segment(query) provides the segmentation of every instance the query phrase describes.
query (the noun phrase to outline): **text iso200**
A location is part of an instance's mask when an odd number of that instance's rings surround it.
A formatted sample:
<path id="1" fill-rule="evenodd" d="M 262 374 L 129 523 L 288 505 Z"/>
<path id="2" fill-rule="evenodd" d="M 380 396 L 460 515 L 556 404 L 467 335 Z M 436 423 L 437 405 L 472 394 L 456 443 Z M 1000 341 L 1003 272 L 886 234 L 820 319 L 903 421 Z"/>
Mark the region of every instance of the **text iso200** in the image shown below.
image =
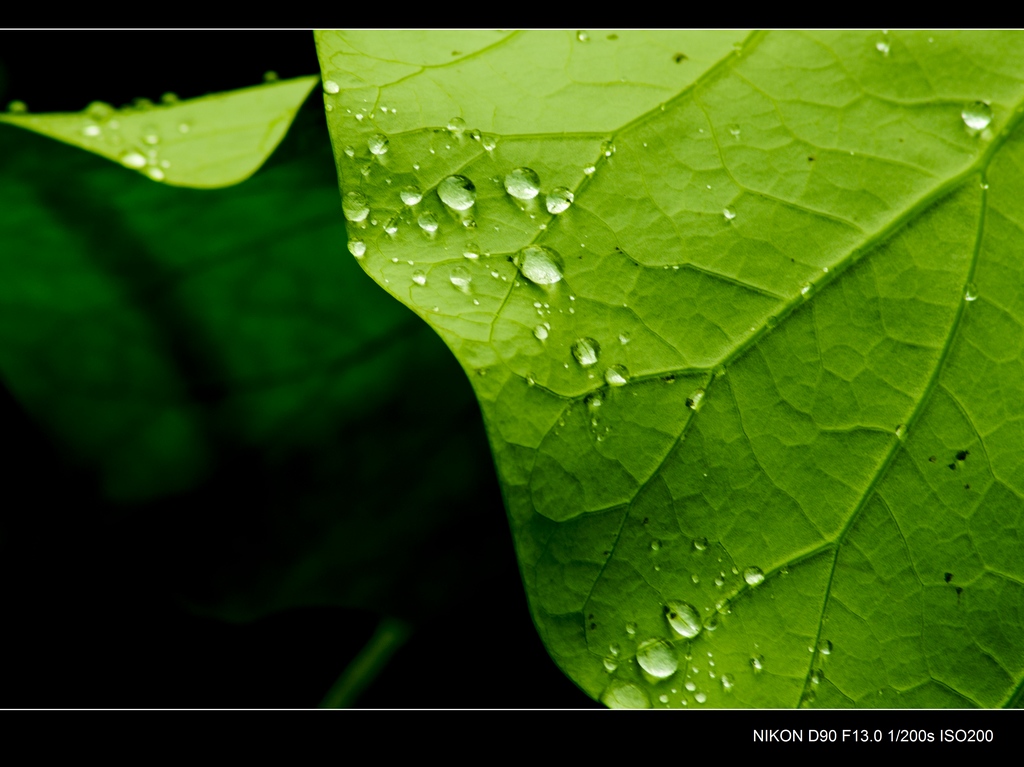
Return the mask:
<path id="1" fill-rule="evenodd" d="M 994 738 L 993 730 L 955 729 L 945 729 L 940 731 L 940 742 L 955 742 L 959 743 L 982 742 L 992 742 Z"/>

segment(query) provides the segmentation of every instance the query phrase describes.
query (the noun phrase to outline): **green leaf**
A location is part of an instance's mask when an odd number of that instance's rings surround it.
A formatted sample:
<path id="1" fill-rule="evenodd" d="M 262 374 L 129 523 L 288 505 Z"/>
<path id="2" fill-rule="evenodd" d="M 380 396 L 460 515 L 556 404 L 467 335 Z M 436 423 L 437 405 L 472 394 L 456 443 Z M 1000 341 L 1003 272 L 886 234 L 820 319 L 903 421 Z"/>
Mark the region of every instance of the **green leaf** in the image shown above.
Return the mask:
<path id="1" fill-rule="evenodd" d="M 0 115 L 0 120 L 87 150 L 170 185 L 198 188 L 215 188 L 237 184 L 251 176 L 266 160 L 282 140 L 297 112 L 318 80 L 314 75 L 198 98 L 155 105 L 145 102 L 118 110 L 103 102 L 95 102 L 80 113 L 32 114 L 9 113 Z"/>
<path id="2" fill-rule="evenodd" d="M 166 559 L 162 576 L 197 609 L 237 621 L 297 605 L 336 604 L 414 619 L 474 594 L 476 581 L 463 578 L 466 569 L 485 577 L 494 573 L 497 545 L 480 539 L 473 521 L 481 512 L 500 513 L 485 506 L 493 475 L 471 393 L 457 365 L 431 330 L 374 287 L 348 255 L 326 127 L 318 101 L 300 112 L 287 137 L 264 168 L 244 182 L 226 189 L 196 190 L 161 184 L 98 156 L 9 125 L 0 125 L 0 310 L 0 367 L 5 383 L 76 467 L 85 467 L 114 519 L 90 522 L 129 527 L 140 548 Z M 408 397 L 403 373 L 411 364 L 421 373 L 421 400 Z M 60 519 L 58 510 L 32 507 L 31 512 Z"/>
<path id="3" fill-rule="evenodd" d="M 734 32 L 591 32 L 321 32 L 317 36 L 329 123 L 354 251 L 368 274 L 437 330 L 466 370 L 481 403 L 535 623 L 554 660 L 586 692 L 612 706 L 994 707 L 1010 704 L 1024 677 L 1024 420 L 1024 269 L 1019 253 L 1024 201 L 1024 47 L 1019 32 L 761 32 L 738 42 Z M 525 201 L 505 192 L 531 175 L 537 173 L 541 194 Z M 566 211 L 550 215 L 545 197 L 560 186 L 575 195 Z M 405 206 L 399 191 L 420 189 L 423 201 Z"/>

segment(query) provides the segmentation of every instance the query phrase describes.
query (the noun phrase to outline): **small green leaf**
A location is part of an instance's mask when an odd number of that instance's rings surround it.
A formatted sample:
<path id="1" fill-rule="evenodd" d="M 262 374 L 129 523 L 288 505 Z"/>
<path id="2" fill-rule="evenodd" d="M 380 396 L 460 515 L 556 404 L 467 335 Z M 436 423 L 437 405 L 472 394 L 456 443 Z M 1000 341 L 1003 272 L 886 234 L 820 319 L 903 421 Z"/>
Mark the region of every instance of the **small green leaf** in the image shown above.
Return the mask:
<path id="1" fill-rule="evenodd" d="M 118 109 L 97 101 L 79 113 L 41 114 L 0 113 L 0 120 L 87 150 L 170 185 L 200 188 L 216 188 L 236 184 L 251 176 L 266 160 L 284 137 L 299 108 L 317 81 L 316 76 L 307 76 L 204 97 L 155 105 L 145 103 Z"/>
<path id="2" fill-rule="evenodd" d="M 351 250 L 374 279 L 436 329 L 466 369 L 482 407 L 535 623 L 554 660 L 590 695 L 613 706 L 884 707 L 1004 706 L 1014 700 L 1024 678 L 1024 420 L 1024 271 L 1017 246 L 1024 226 L 1024 141 L 1019 127 L 1024 101 L 1024 50 L 1019 32 L 758 32 L 561 32 L 321 32 L 317 41 Z"/>

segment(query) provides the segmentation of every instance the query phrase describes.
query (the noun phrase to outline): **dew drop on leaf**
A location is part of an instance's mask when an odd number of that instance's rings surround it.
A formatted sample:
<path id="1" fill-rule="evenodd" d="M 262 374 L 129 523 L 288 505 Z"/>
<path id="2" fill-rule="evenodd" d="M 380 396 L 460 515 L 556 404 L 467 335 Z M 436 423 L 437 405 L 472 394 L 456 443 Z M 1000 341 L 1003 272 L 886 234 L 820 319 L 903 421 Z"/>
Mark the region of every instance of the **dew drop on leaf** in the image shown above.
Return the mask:
<path id="1" fill-rule="evenodd" d="M 703 692 L 698 692 L 694 695 L 696 702 L 703 704 L 707 699 L 707 695 Z"/>
<path id="2" fill-rule="evenodd" d="M 547 339 L 548 335 L 548 329 L 543 325 L 537 325 L 534 329 L 534 334 L 537 339 L 543 341 Z"/>
<path id="3" fill-rule="evenodd" d="M 448 131 L 457 137 L 461 137 L 466 128 L 466 123 L 464 119 L 458 116 L 454 116 L 448 121 L 447 126 Z"/>
<path id="4" fill-rule="evenodd" d="M 978 296 L 978 292 L 976 287 L 973 283 L 969 283 L 966 288 L 964 296 L 964 300 L 968 302 L 972 302 L 976 300 Z"/>
<path id="5" fill-rule="evenodd" d="M 367 145 L 371 153 L 376 156 L 381 156 L 387 153 L 389 149 L 389 139 L 383 134 L 378 133 L 371 136 L 367 141 Z"/>
<path id="6" fill-rule="evenodd" d="M 492 134 L 481 134 L 481 144 L 485 151 L 491 152 L 497 147 L 497 137 Z"/>
<path id="7" fill-rule="evenodd" d="M 504 183 L 505 188 L 509 195 L 520 200 L 529 200 L 534 198 L 539 194 L 540 180 L 536 172 L 526 167 L 521 167 L 513 170 L 505 176 Z"/>
<path id="8" fill-rule="evenodd" d="M 624 386 L 629 380 L 629 374 L 628 369 L 622 364 L 610 366 L 605 372 L 605 380 L 608 385 L 615 387 Z"/>
<path id="9" fill-rule="evenodd" d="M 452 175 L 442 180 L 438 186 L 438 195 L 444 204 L 455 210 L 462 211 L 469 209 L 474 205 L 476 198 L 476 187 L 470 179 L 462 175 Z"/>
<path id="10" fill-rule="evenodd" d="M 411 207 L 418 204 L 422 199 L 422 194 L 419 188 L 414 186 L 408 186 L 401 190 L 400 195 L 402 202 L 406 205 Z"/>
<path id="11" fill-rule="evenodd" d="M 635 635 L 637 628 L 636 622 L 628 622 L 625 627 L 627 634 L 631 636 Z"/>
<path id="12" fill-rule="evenodd" d="M 753 587 L 761 584 L 765 578 L 761 569 L 755 566 L 751 566 L 746 569 L 743 574 L 744 579 L 747 584 Z"/>
<path id="13" fill-rule="evenodd" d="M 890 52 L 890 48 L 889 44 L 883 41 L 878 41 L 875 46 L 876 50 L 884 56 L 888 56 Z"/>
<path id="14" fill-rule="evenodd" d="M 693 544 L 695 550 L 700 551 L 705 551 L 708 546 L 708 541 L 706 537 L 702 537 L 694 539 Z"/>
<path id="15" fill-rule="evenodd" d="M 545 246 L 533 245 L 525 248 L 518 253 L 513 261 L 525 278 L 536 284 L 547 285 L 559 282 L 563 276 L 563 262 L 560 255 L 552 249 Z"/>
<path id="16" fill-rule="evenodd" d="M 365 220 L 369 214 L 369 207 L 366 197 L 361 193 L 357 191 L 350 191 L 343 197 L 343 211 L 346 219 L 351 222 L 361 222 Z"/>
<path id="17" fill-rule="evenodd" d="M 145 156 L 138 152 L 132 151 L 121 154 L 119 160 L 126 167 L 137 169 L 143 168 L 147 163 Z"/>
<path id="18" fill-rule="evenodd" d="M 576 36 L 577 40 L 581 42 L 589 42 L 590 38 L 589 34 L 585 31 L 579 30 L 581 31 L 577 31 Z"/>
<path id="19" fill-rule="evenodd" d="M 832 651 L 833 647 L 832 642 L 828 640 L 823 640 L 819 645 L 819 653 L 822 655 L 830 655 Z"/>
<path id="20" fill-rule="evenodd" d="M 431 234 L 437 231 L 438 227 L 438 222 L 436 217 L 431 212 L 426 212 L 418 217 L 418 224 L 423 231 Z"/>
<path id="21" fill-rule="evenodd" d="M 597 363 L 600 352 L 600 347 L 597 341 L 591 338 L 580 338 L 573 343 L 571 349 L 572 354 L 580 366 L 585 368 L 593 366 Z"/>
<path id="22" fill-rule="evenodd" d="M 703 400 L 705 393 L 703 388 L 698 388 L 692 393 L 690 397 L 686 399 L 686 406 L 696 411 L 699 409 Z"/>
<path id="23" fill-rule="evenodd" d="M 755 674 L 759 674 L 763 670 L 764 664 L 764 659 L 762 655 L 756 655 L 750 658 L 750 664 Z"/>
<path id="24" fill-rule="evenodd" d="M 613 681 L 601 696 L 601 702 L 612 709 L 645 709 L 651 707 L 650 700 L 642 689 L 632 683 L 619 681 Z"/>
<path id="25" fill-rule="evenodd" d="M 464 257 L 471 260 L 475 260 L 479 258 L 481 251 L 480 246 L 474 242 L 470 242 L 465 245 L 463 252 Z"/>
<path id="26" fill-rule="evenodd" d="M 676 633 L 685 638 L 692 638 L 697 636 L 703 628 L 698 611 L 694 606 L 682 601 L 670 601 L 667 605 L 666 617 L 671 627 Z"/>
<path id="27" fill-rule="evenodd" d="M 331 94 L 337 94 L 340 90 L 340 86 L 335 81 L 331 80 L 326 80 L 323 84 L 323 88 L 326 93 Z"/>
<path id="28" fill-rule="evenodd" d="M 664 639 L 650 639 L 640 644 L 637 649 L 636 659 L 641 668 L 652 676 L 661 679 L 667 678 L 676 672 L 678 668 L 678 660 L 672 647 Z"/>
<path id="29" fill-rule="evenodd" d="M 610 673 L 615 671 L 618 667 L 618 662 L 614 658 L 608 657 L 604 659 L 603 664 L 606 670 Z"/>
<path id="30" fill-rule="evenodd" d="M 412 277 L 412 281 L 416 284 L 422 286 L 426 285 L 427 279 L 425 274 L 422 270 L 418 270 L 413 273 Z"/>
<path id="31" fill-rule="evenodd" d="M 574 195 L 567 187 L 557 187 L 547 194 L 545 202 L 548 212 L 552 214 L 560 214 L 569 208 L 574 200 Z"/>
<path id="32" fill-rule="evenodd" d="M 361 258 L 365 255 L 366 247 L 364 241 L 356 239 L 348 241 L 348 250 L 357 258 Z"/>
<path id="33" fill-rule="evenodd" d="M 729 674 L 725 674 L 721 677 L 720 681 L 723 688 L 726 692 L 731 692 L 735 684 L 735 681 L 733 676 Z"/>
<path id="34" fill-rule="evenodd" d="M 736 214 L 734 210 L 729 207 L 723 208 L 723 215 L 726 220 L 730 221 L 736 218 Z"/>
<path id="35" fill-rule="evenodd" d="M 962 120 L 967 127 L 973 131 L 979 131 L 983 130 L 989 126 L 992 120 L 992 111 L 990 107 L 986 102 L 978 101 L 964 107 L 961 113 Z"/>
<path id="36" fill-rule="evenodd" d="M 463 266 L 455 266 L 450 273 L 450 280 L 452 285 L 463 292 L 469 292 L 472 278 L 468 270 Z"/>

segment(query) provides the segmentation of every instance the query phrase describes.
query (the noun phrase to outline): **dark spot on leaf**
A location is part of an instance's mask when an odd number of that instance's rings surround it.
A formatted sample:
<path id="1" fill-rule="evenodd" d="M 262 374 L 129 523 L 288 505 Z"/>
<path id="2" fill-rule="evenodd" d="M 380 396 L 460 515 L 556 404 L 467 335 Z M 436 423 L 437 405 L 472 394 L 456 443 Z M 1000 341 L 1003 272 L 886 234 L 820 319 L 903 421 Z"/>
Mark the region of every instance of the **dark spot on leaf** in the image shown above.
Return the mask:
<path id="1" fill-rule="evenodd" d="M 591 622 L 590 627 L 591 630 L 596 629 L 597 625 L 596 623 L 592 623 Z"/>
<path id="2" fill-rule="evenodd" d="M 947 571 L 944 575 L 945 582 L 949 582 L 953 579 L 953 574 Z"/>
<path id="3" fill-rule="evenodd" d="M 813 156 L 808 156 L 807 160 L 810 162 L 811 162 L 815 161 L 815 157 Z"/>
<path id="4" fill-rule="evenodd" d="M 969 451 L 965 450 L 961 450 L 956 455 L 956 460 L 960 461 L 964 461 L 969 454 Z"/>
<path id="5" fill-rule="evenodd" d="M 664 606 L 663 609 L 664 614 L 668 615 L 670 613 L 670 609 L 668 606 Z"/>
<path id="6" fill-rule="evenodd" d="M 593 614 L 589 614 L 588 616 L 588 620 L 593 620 L 594 616 Z"/>
<path id="7" fill-rule="evenodd" d="M 649 518 L 645 517 L 642 521 L 642 524 L 645 525 L 649 524 Z"/>
<path id="8" fill-rule="evenodd" d="M 933 455 L 928 458 L 929 462 L 936 462 L 936 456 Z"/>
<path id="9" fill-rule="evenodd" d="M 662 380 L 666 383 L 671 383 L 675 382 L 676 378 L 675 375 L 671 375 L 664 376 Z"/>
<path id="10" fill-rule="evenodd" d="M 688 58 L 684 53 L 676 53 L 673 58 L 676 64 L 680 63 Z"/>
<path id="11" fill-rule="evenodd" d="M 958 597 L 962 594 L 963 588 L 961 587 L 956 587 L 956 592 L 958 596 Z"/>
<path id="12" fill-rule="evenodd" d="M 457 56 L 461 55 L 461 51 L 455 50 L 454 49 L 451 53 L 452 56 Z"/>
<path id="13" fill-rule="evenodd" d="M 952 470 L 955 470 L 956 468 L 956 464 L 954 463 L 952 463 L 947 466 Z"/>
<path id="14" fill-rule="evenodd" d="M 618 35 L 614 33 L 607 35 L 607 40 L 616 40 L 618 39 Z"/>
<path id="15" fill-rule="evenodd" d="M 605 550 L 604 552 L 603 550 L 603 555 L 607 556 L 610 555 L 611 552 L 609 550 Z"/>
<path id="16" fill-rule="evenodd" d="M 967 490 L 971 489 L 969 484 L 965 484 L 964 487 Z"/>
<path id="17" fill-rule="evenodd" d="M 685 401 L 685 405 L 689 408 L 693 408 L 693 402 L 692 398 L 687 398 Z"/>

